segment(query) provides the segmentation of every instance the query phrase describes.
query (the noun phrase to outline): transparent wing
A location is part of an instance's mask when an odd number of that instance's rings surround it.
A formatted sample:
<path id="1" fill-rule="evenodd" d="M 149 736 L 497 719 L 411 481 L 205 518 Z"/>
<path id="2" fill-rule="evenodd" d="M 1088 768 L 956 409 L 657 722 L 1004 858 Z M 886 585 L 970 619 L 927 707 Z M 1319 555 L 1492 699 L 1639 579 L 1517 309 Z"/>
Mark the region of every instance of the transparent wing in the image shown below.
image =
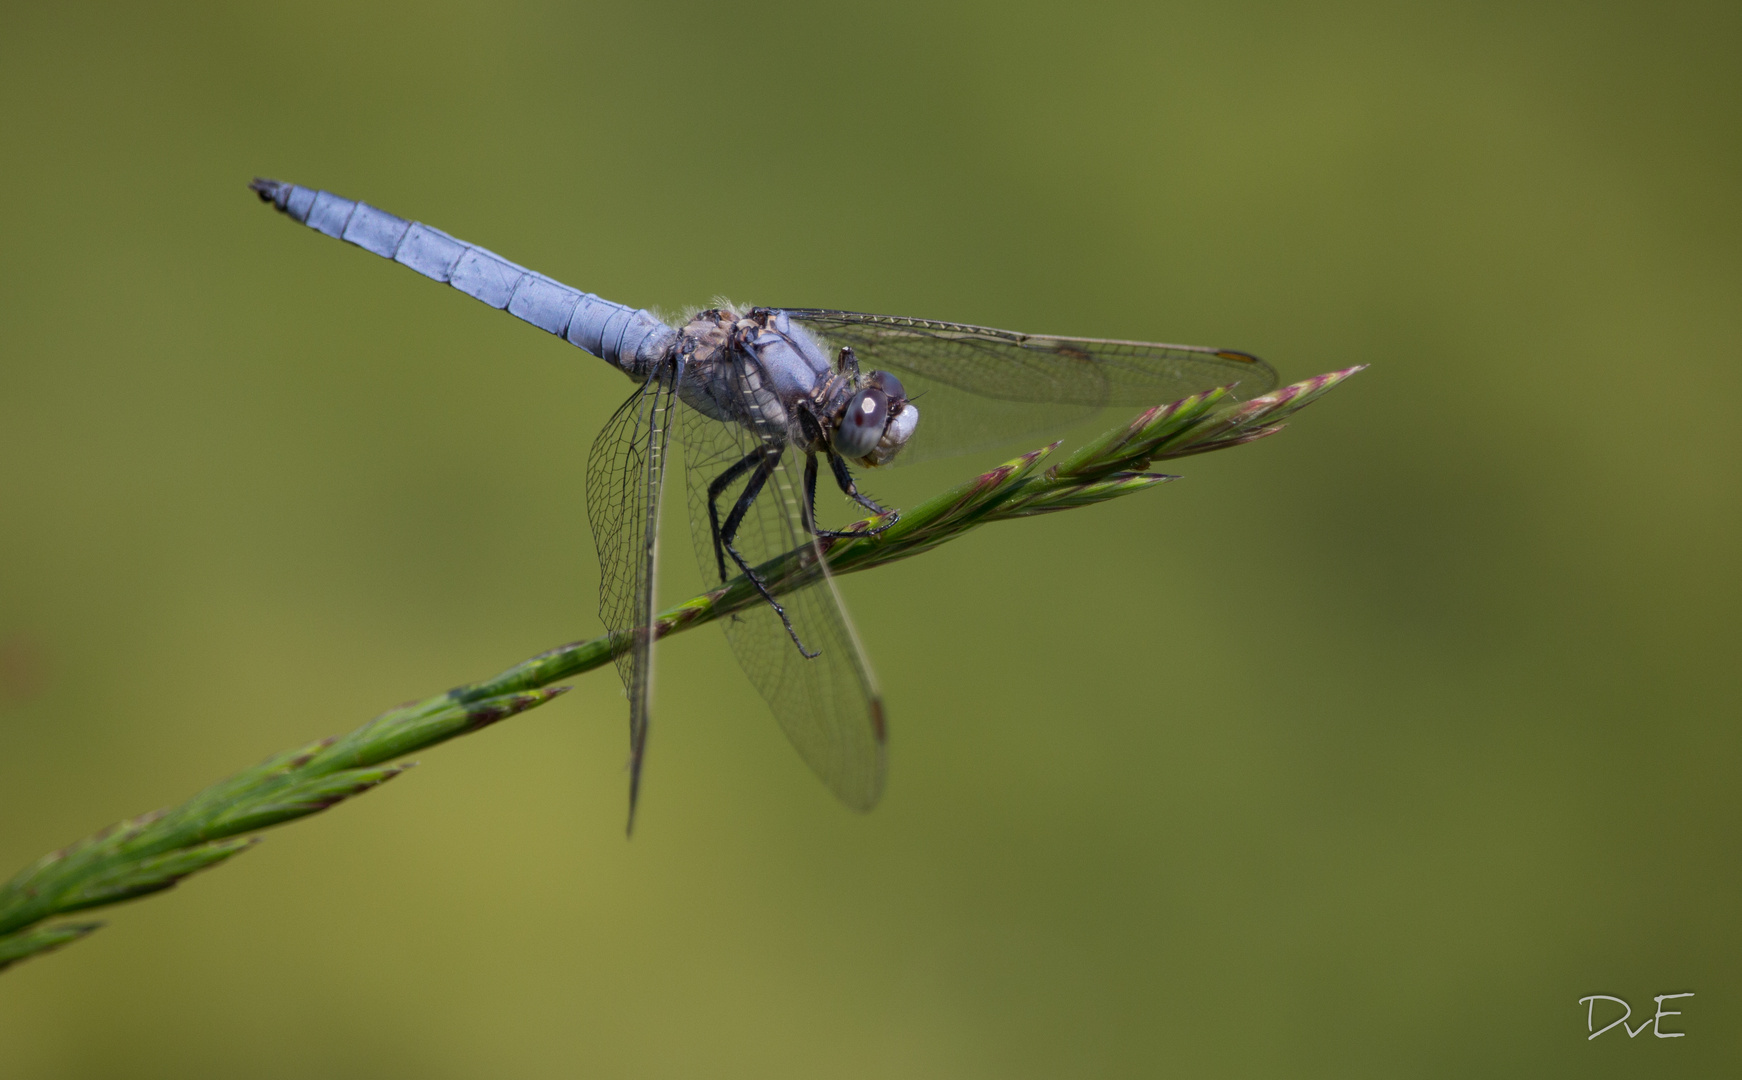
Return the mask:
<path id="1" fill-rule="evenodd" d="M 1105 406 L 1162 404 L 1208 388 L 1234 383 L 1237 399 L 1253 398 L 1276 387 L 1278 375 L 1267 363 L 1245 352 L 1210 347 L 1028 334 L 958 323 L 823 309 L 781 309 L 832 347 L 852 346 L 863 369 L 886 369 L 898 375 L 921 411 L 921 422 L 909 446 L 895 461 L 926 460 L 1076 424 Z"/>
<path id="2" fill-rule="evenodd" d="M 609 632 L 635 632 L 634 645 L 615 660 L 630 704 L 630 795 L 629 826 L 632 830 L 648 729 L 653 666 L 653 638 L 651 633 L 656 597 L 658 514 L 676 397 L 674 371 L 668 363 L 630 396 L 596 437 L 589 454 L 587 469 L 587 510 L 601 568 L 600 617 Z"/>
<path id="3" fill-rule="evenodd" d="M 871 809 L 881 797 L 885 767 L 885 729 L 881 703 L 872 671 L 831 577 L 813 570 L 811 584 L 778 597 L 802 643 L 817 656 L 808 659 L 799 652 L 775 611 L 764 602 L 721 621 L 730 647 L 799 754 L 843 803 L 859 812 Z M 719 422 L 685 408 L 683 438 L 692 535 L 705 582 L 716 584 L 740 573 L 730 557 L 716 554 L 708 508 L 710 484 L 766 445 L 755 434 L 737 425 Z M 816 549 L 802 518 L 804 457 L 788 448 L 745 514 L 733 544 L 750 565 L 757 566 L 787 552 Z M 724 523 L 751 481 L 753 469 L 747 469 L 717 492 L 718 518 Z"/>

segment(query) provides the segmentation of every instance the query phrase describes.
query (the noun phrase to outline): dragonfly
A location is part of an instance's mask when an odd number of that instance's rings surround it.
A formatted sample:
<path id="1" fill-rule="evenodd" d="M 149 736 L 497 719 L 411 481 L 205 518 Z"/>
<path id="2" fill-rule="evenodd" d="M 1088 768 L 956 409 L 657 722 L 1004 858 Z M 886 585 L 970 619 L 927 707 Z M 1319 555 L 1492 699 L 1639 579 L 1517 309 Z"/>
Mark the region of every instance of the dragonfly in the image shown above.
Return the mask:
<path id="1" fill-rule="evenodd" d="M 962 323 L 838 310 L 718 304 L 675 322 L 583 292 L 428 226 L 322 190 L 257 178 L 250 189 L 292 220 L 405 266 L 561 338 L 622 371 L 635 387 L 594 439 L 586 462 L 586 508 L 600 563 L 599 614 L 608 631 L 630 642 L 615 660 L 629 703 L 629 828 L 633 830 L 651 716 L 661 495 L 671 455 L 682 448 L 692 539 L 704 578 L 722 584 L 741 575 L 761 594 L 756 607 L 721 620 L 731 650 L 802 758 L 844 805 L 865 812 L 879 801 L 885 784 L 887 724 L 876 677 L 823 556 L 822 544 L 838 536 L 877 534 L 900 518 L 861 489 L 854 472 L 988 447 L 1083 420 L 1105 406 L 1156 404 L 1231 383 L 1237 398 L 1256 397 L 1277 385 L 1276 371 L 1251 353 L 1223 348 L 1021 333 Z M 824 528 L 816 513 L 816 489 L 823 471 L 849 501 L 871 514 L 852 533 Z M 807 548 L 821 571 L 809 583 L 778 595 L 757 567 Z"/>

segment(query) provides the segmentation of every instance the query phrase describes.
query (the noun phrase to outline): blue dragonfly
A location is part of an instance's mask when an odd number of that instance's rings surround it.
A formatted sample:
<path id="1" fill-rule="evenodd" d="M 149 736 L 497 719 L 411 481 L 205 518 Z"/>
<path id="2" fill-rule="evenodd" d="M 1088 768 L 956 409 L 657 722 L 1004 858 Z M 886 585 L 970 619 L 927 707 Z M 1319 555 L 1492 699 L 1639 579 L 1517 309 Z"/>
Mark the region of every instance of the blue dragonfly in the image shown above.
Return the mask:
<path id="1" fill-rule="evenodd" d="M 617 659 L 630 711 L 630 825 L 632 829 L 650 720 L 660 499 L 675 430 L 685 458 L 692 538 L 704 577 L 722 582 L 741 574 L 761 593 L 762 605 L 722 622 L 732 651 L 801 756 L 844 804 L 862 812 L 875 806 L 884 787 L 886 723 L 875 676 L 820 552 L 818 541 L 846 534 L 820 527 L 814 505 L 822 467 L 845 496 L 875 516 L 866 531 L 884 530 L 899 517 L 860 489 L 851 466 L 874 468 L 991 445 L 1083 419 L 1104 406 L 1153 404 L 1232 382 L 1246 399 L 1276 386 L 1274 369 L 1251 354 L 1230 349 L 1020 333 L 960 323 L 829 309 L 716 306 L 673 325 L 655 315 L 582 292 L 436 229 L 324 191 L 258 178 L 251 190 L 296 222 L 408 267 L 574 344 L 626 374 L 635 387 L 591 444 L 586 471 L 587 512 L 601 567 L 600 614 L 605 626 L 633 642 Z M 825 572 L 807 587 L 777 597 L 755 568 L 809 545 Z M 919 428 L 922 396 L 928 423 Z"/>

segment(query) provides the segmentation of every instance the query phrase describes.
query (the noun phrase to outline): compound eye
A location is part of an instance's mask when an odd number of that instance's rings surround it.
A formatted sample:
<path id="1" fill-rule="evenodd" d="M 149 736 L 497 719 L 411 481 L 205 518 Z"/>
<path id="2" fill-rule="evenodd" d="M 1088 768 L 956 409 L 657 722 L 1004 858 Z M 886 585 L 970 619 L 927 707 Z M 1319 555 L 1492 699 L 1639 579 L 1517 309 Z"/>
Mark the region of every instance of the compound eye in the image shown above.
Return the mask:
<path id="1" fill-rule="evenodd" d="M 844 457 L 854 459 L 863 457 L 875 449 L 883 434 L 889 413 L 889 399 L 882 390 L 872 387 L 863 390 L 852 398 L 834 436 L 835 450 Z"/>
<path id="2" fill-rule="evenodd" d="M 867 386 L 881 390 L 890 401 L 905 400 L 906 396 L 901 382 L 891 373 L 884 371 L 872 371 L 867 380 Z"/>

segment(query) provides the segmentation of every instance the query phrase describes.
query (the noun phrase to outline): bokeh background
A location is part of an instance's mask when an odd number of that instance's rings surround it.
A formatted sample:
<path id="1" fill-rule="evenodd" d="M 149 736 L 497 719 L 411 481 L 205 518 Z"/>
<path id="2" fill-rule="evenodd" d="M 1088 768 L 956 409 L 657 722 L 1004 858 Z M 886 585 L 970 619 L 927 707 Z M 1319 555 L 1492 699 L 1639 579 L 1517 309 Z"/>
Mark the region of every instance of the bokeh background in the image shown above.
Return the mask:
<path id="1" fill-rule="evenodd" d="M 1063 333 L 1206 342 L 1258 351 L 1293 379 L 1359 362 L 1373 365 L 1268 443 L 1181 463 L 1186 480 L 1103 508 L 988 529 L 911 562 L 844 581 L 892 711 L 891 785 L 875 814 L 850 815 L 805 771 L 711 629 L 667 647 L 640 824 L 625 842 L 625 710 L 612 672 L 591 673 L 562 702 L 437 750 L 390 788 L 276 833 L 244 859 L 108 916 L 96 937 L 0 975 L 0 1074 L 13 1078 L 371 1077 L 1715 1076 L 1742 1066 L 1737 587 L 1742 10 L 1733 4 L 646 4 L 367 4 L 6 5 L 0 34 L 0 874 L 111 821 L 174 802 L 248 763 L 599 629 L 581 483 L 586 446 L 629 384 L 579 351 L 426 280 L 268 213 L 243 186 L 258 173 L 329 189 L 435 225 L 607 298 L 671 309 L 713 297 L 897 312 Z M 1586 1037 L 1585 994 L 1618 994 L 1649 1015 L 1653 995 L 1687 991 L 1678 1039 Z M 879 477 L 878 492 L 909 503 L 985 463 L 960 460 Z M 680 499 L 672 501 L 671 597 L 694 581 Z"/>

